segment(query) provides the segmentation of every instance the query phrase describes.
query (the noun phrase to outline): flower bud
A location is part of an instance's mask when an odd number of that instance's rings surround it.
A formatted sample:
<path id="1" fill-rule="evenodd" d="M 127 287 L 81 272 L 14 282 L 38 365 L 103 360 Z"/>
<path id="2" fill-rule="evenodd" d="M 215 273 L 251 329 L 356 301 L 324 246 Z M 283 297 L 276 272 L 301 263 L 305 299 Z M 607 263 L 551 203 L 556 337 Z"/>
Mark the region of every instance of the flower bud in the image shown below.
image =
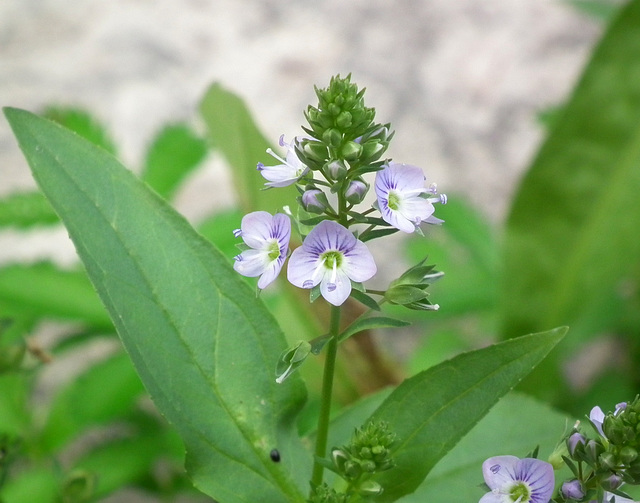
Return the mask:
<path id="1" fill-rule="evenodd" d="M 341 154 L 344 159 L 348 161 L 354 161 L 359 158 L 363 148 L 361 145 L 353 141 L 348 141 L 341 149 Z"/>
<path id="2" fill-rule="evenodd" d="M 356 204 L 361 203 L 368 191 L 368 185 L 364 182 L 360 180 L 352 180 L 345 192 L 345 197 L 348 202 L 352 204 Z"/>
<path id="3" fill-rule="evenodd" d="M 342 111 L 338 116 L 336 120 L 336 124 L 339 128 L 343 129 L 348 128 L 352 125 L 352 115 L 351 113 L 347 111 Z"/>
<path id="4" fill-rule="evenodd" d="M 593 440 L 589 440 L 585 445 L 584 450 L 587 458 L 591 464 L 595 463 L 598 459 L 599 455 L 604 452 L 604 448 L 601 443 Z"/>
<path id="5" fill-rule="evenodd" d="M 335 160 L 330 163 L 327 167 L 328 173 L 331 178 L 335 180 L 341 180 L 347 173 L 347 168 L 344 162 L 340 160 Z"/>
<path id="6" fill-rule="evenodd" d="M 307 212 L 322 214 L 327 208 L 331 208 L 325 194 L 319 189 L 311 188 L 313 189 L 307 189 L 302 195 L 300 200 L 303 207 Z"/>
<path id="7" fill-rule="evenodd" d="M 617 489 L 621 486 L 623 481 L 621 477 L 615 474 L 611 474 L 611 475 L 602 481 L 602 487 L 606 490 L 613 490 Z"/>
<path id="8" fill-rule="evenodd" d="M 574 432 L 567 440 L 567 445 L 568 451 L 571 457 L 573 457 L 577 450 L 583 450 L 585 443 L 585 437 L 578 432 Z"/>
<path id="9" fill-rule="evenodd" d="M 303 146 L 303 154 L 310 159 L 317 161 L 325 161 L 328 155 L 327 147 L 323 144 L 318 142 L 312 141 L 306 141 Z"/>
<path id="10" fill-rule="evenodd" d="M 361 155 L 361 159 L 366 162 L 370 163 L 375 161 L 379 159 L 382 155 L 386 149 L 386 146 L 378 141 L 372 140 L 363 144 L 363 150 Z"/>
<path id="11" fill-rule="evenodd" d="M 359 493 L 364 496 L 376 496 L 382 494 L 383 490 L 382 486 L 378 483 L 372 480 L 367 480 L 361 484 L 359 488 Z"/>
<path id="12" fill-rule="evenodd" d="M 580 481 L 576 479 L 564 482 L 561 489 L 561 492 L 564 498 L 570 500 L 581 500 L 585 494 Z"/>
<path id="13" fill-rule="evenodd" d="M 616 457 L 613 453 L 609 452 L 603 452 L 599 457 L 600 462 L 605 468 L 613 470 L 617 467 Z"/>
<path id="14" fill-rule="evenodd" d="M 331 128 L 324 131 L 322 138 L 324 143 L 332 146 L 337 148 L 341 144 L 342 140 L 342 134 L 337 129 Z"/>
<path id="15" fill-rule="evenodd" d="M 636 460 L 638 456 L 637 450 L 630 446 L 626 446 L 621 449 L 619 454 L 620 458 L 624 464 L 629 464 Z"/>

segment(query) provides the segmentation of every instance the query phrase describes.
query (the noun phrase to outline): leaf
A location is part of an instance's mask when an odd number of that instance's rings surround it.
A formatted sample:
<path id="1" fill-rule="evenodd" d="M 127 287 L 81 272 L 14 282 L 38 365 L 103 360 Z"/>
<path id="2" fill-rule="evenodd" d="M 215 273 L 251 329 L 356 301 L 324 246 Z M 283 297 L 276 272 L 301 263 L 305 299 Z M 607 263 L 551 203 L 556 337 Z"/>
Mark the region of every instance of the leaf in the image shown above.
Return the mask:
<path id="1" fill-rule="evenodd" d="M 166 127 L 156 136 L 148 150 L 145 165 L 141 177 L 164 198 L 169 199 L 174 195 L 180 184 L 190 172 L 194 170 L 203 160 L 207 153 L 207 143 L 199 137 L 185 124 L 175 124 Z"/>
<path id="2" fill-rule="evenodd" d="M 507 337 L 560 324 L 577 325 L 580 318 L 602 311 L 602 300 L 614 297 L 621 303 L 625 302 L 624 291 L 637 290 L 639 281 L 635 267 L 640 250 L 636 223 L 640 218 L 640 90 L 640 1 L 634 0 L 621 9 L 596 49 L 573 94 L 540 150 L 517 192 L 506 226 L 504 272 L 501 296 L 504 322 L 503 335 Z M 563 390 L 557 355 L 532 374 L 528 389 L 551 399 Z"/>
<path id="3" fill-rule="evenodd" d="M 392 449 L 392 454 L 397 464 L 395 468 L 373 477 L 385 490 L 378 500 L 382 502 L 392 502 L 402 496 L 414 492 L 438 461 L 490 410 L 493 405 L 538 364 L 566 333 L 567 328 L 558 328 L 547 332 L 525 336 L 471 352 L 462 354 L 405 380 L 383 403 L 370 418 L 371 422 L 386 421 L 398 437 Z"/>
<path id="4" fill-rule="evenodd" d="M 537 446 L 540 446 L 541 459 L 545 459 L 552 452 L 563 433 L 567 424 L 571 424 L 572 419 L 552 409 L 547 405 L 521 394 L 511 393 L 501 399 L 497 404 L 437 465 L 414 493 L 400 499 L 400 503 L 449 503 L 454 493 L 456 501 L 477 501 L 483 494 L 483 489 L 479 487 L 482 482 L 482 462 L 491 456 L 507 454 L 523 457 Z"/>
<path id="5" fill-rule="evenodd" d="M 42 193 L 36 191 L 11 194 L 0 200 L 0 228 L 11 227 L 24 229 L 38 225 L 50 225 L 59 223 L 59 219 Z"/>
<path id="6" fill-rule="evenodd" d="M 388 317 L 372 317 L 360 319 L 357 320 L 346 328 L 339 336 L 339 343 L 358 333 L 364 331 L 379 328 L 383 328 L 402 327 L 410 325 L 411 323 Z"/>
<path id="7" fill-rule="evenodd" d="M 49 107 L 44 110 L 43 116 L 53 121 L 74 132 L 99 147 L 114 155 L 117 153 L 115 144 L 104 126 L 95 117 L 91 116 L 89 112 L 78 108 L 70 107 Z"/>
<path id="8" fill-rule="evenodd" d="M 144 391 L 141 383 L 126 354 L 120 353 L 93 366 L 76 378 L 54 398 L 47 420 L 39 440 L 40 448 L 53 452 L 88 429 L 120 419 L 129 414 Z"/>
<path id="9" fill-rule="evenodd" d="M 286 345 L 282 332 L 251 289 L 234 272 L 230 264 L 176 212 L 110 156 L 67 131 L 25 111 L 6 108 L 5 112 L 40 186 L 62 218 L 140 376 L 157 407 L 178 430 L 187 448 L 186 468 L 198 489 L 225 503 L 245 501 L 303 501 L 312 458 L 297 438 L 295 418 L 305 399 L 304 385 L 296 374 L 280 387 L 273 380 L 273 365 Z M 278 447 L 282 461 L 274 464 L 268 453 Z"/>
<path id="10" fill-rule="evenodd" d="M 12 311 L 31 316 L 72 320 L 80 320 L 93 326 L 107 329 L 113 326 L 92 285 L 83 271 L 65 271 L 48 262 L 43 262 L 31 265 L 17 264 L 0 268 L 0 301 L 5 307 L 9 307 Z"/>
<path id="11" fill-rule="evenodd" d="M 230 165 L 241 207 L 245 212 L 263 210 L 273 213 L 286 205 L 294 204 L 297 193 L 293 187 L 278 188 L 263 191 L 265 180 L 256 169 L 257 162 L 268 164 L 280 164 L 276 159 L 271 159 L 266 150 L 270 145 L 258 128 L 245 104 L 237 95 L 222 88 L 221 84 L 213 84 L 206 93 L 200 106 L 202 116 L 207 126 L 210 140 L 222 153 Z"/>

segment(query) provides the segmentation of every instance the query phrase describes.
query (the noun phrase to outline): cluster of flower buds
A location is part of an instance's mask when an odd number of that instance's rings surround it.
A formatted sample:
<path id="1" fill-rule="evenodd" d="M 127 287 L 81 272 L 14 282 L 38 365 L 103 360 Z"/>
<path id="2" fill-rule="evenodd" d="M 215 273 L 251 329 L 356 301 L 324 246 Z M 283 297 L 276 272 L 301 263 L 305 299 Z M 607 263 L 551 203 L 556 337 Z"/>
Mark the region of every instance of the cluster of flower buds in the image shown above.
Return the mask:
<path id="1" fill-rule="evenodd" d="M 336 473 L 347 482 L 347 490 L 343 494 L 349 496 L 357 495 L 370 498 L 382 494 L 384 488 L 372 478 L 376 473 L 385 471 L 394 467 L 395 463 L 391 455 L 391 448 L 395 440 L 395 434 L 391 432 L 387 423 L 381 422 L 377 423 L 369 423 L 364 427 L 356 430 L 354 435 L 349 444 L 340 448 L 334 448 L 331 452 L 331 461 L 324 461 L 325 466 Z M 318 499 L 317 501 L 335 501 L 332 499 Z M 317 487 L 314 493 L 319 494 Z"/>
<path id="2" fill-rule="evenodd" d="M 430 303 L 427 298 L 429 294 L 427 289 L 430 284 L 441 277 L 443 273 L 435 271 L 433 265 L 425 265 L 426 257 L 424 260 L 404 273 L 397 279 L 391 282 L 385 294 L 385 298 L 392 304 L 398 304 L 414 310 L 438 310 L 440 305 Z"/>
<path id="3" fill-rule="evenodd" d="M 321 295 L 331 304 L 339 306 L 351 295 L 371 307 L 378 308 L 377 302 L 367 295 L 362 283 L 372 278 L 378 269 L 365 242 L 400 231 L 407 233 L 421 233 L 421 223 L 442 223 L 434 215 L 434 203 L 446 203 L 446 196 L 437 192 L 435 183 L 425 187 L 425 176 L 420 168 L 392 162 L 382 158 L 393 135 L 389 125 L 374 122 L 375 110 L 364 105 L 364 92 L 347 78 L 335 76 L 326 89 L 315 89 L 319 102 L 317 107 L 309 106 L 305 114 L 310 126 L 303 128 L 307 136 L 295 138 L 290 144 L 281 137 L 279 144 L 288 151 L 281 157 L 269 149 L 268 153 L 281 163 L 269 167 L 260 162 L 257 168 L 265 179 L 267 188 L 295 185 L 300 194 L 298 212 L 274 215 L 259 211 L 245 216 L 235 235 L 244 241 L 234 266 L 238 273 L 251 277 L 259 277 L 258 288 L 263 289 L 276 279 L 288 257 L 291 226 L 290 216 L 295 219 L 303 241 L 302 246 L 293 251 L 288 261 L 287 276 L 291 283 L 301 288 L 310 289 L 310 297 L 313 301 Z M 404 275 L 387 297 L 384 291 L 373 291 L 391 303 L 402 304 L 414 309 L 434 310 L 435 306 L 426 301 L 426 276 L 436 277 L 431 270 L 422 273 L 425 266 L 421 265 Z M 364 201 L 371 186 L 362 176 L 375 172 L 375 202 L 367 209 L 359 210 L 355 207 Z M 371 215 L 377 210 L 381 216 Z"/>
<path id="4" fill-rule="evenodd" d="M 634 485 L 640 484 L 640 460 L 638 456 L 640 444 L 640 400 L 637 396 L 633 403 L 619 403 L 613 412 L 606 414 L 598 407 L 594 407 L 590 413 L 589 420 L 596 433 L 595 438 L 590 438 L 589 433 L 581 430 L 579 423 L 573 428 L 562 448 L 564 454 L 562 458 L 575 476 L 562 484 L 558 497 L 553 501 L 560 502 L 589 502 L 607 503 L 613 501 L 617 503 L 632 503 L 633 501 L 622 489 L 623 484 Z"/>

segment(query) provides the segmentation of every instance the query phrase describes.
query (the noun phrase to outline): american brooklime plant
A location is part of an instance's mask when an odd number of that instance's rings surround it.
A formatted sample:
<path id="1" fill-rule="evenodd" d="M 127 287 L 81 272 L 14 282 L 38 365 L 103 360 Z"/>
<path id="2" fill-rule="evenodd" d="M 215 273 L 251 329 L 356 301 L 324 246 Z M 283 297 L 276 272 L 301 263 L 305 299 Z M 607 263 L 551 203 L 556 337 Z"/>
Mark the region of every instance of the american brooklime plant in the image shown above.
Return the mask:
<path id="1" fill-rule="evenodd" d="M 377 393 L 335 415 L 332 411 L 337 356 L 344 342 L 366 330 L 404 327 L 403 308 L 430 316 L 441 308 L 428 289 L 444 275 L 425 257 L 387 285 L 379 286 L 377 256 L 392 253 L 387 237 L 398 232 L 420 236 L 429 246 L 429 225 L 445 225 L 437 210 L 448 201 L 422 168 L 385 157 L 394 134 L 390 123 L 377 123 L 375 109 L 365 104 L 364 92 L 349 77 L 334 76 L 326 88 L 315 88 L 318 102 L 305 110 L 306 123 L 300 135 L 279 138 L 280 153 L 269 148 L 252 175 L 264 178 L 265 191 L 297 189 L 297 205 L 259 209 L 242 216 L 234 233 L 240 251 L 232 260 L 214 247 L 147 185 L 122 166 L 113 156 L 56 124 L 25 111 L 8 108 L 4 110 L 41 189 L 64 224 L 134 366 L 159 411 L 174 426 L 186 449 L 185 470 L 196 488 L 220 503 L 255 501 L 325 503 L 419 501 L 431 473 L 490 409 L 534 368 L 565 335 L 566 327 L 530 334 L 461 354 L 409 377 L 393 389 Z M 493 453 L 474 467 L 476 495 L 479 503 L 632 502 L 626 488 L 640 484 L 640 401 L 638 397 L 606 414 L 598 407 L 562 434 L 560 424 L 556 449 L 543 460 L 535 443 L 521 452 L 504 452 L 497 443 Z M 313 337 L 287 344 L 279 322 L 256 293 L 271 287 L 280 275 L 296 288 L 308 291 L 309 303 L 325 303 L 330 311 L 328 325 Z M 311 413 L 305 407 L 307 388 L 299 370 L 312 358 L 323 362 L 315 426 L 306 431 L 299 427 L 299 416 Z M 440 491 L 441 502 L 459 501 L 453 484 Z M 360 316 L 347 318 L 343 312 L 348 305 L 358 305 Z"/>

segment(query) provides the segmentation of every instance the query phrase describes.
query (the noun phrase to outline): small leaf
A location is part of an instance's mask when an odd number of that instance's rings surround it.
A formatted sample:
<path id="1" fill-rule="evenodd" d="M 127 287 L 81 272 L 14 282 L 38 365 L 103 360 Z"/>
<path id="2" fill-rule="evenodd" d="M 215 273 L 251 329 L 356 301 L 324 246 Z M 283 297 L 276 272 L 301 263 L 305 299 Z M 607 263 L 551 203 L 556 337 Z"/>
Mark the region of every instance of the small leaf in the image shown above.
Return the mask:
<path id="1" fill-rule="evenodd" d="M 387 422 L 398 438 L 391 452 L 397 467 L 373 477 L 386 490 L 378 499 L 382 502 L 392 502 L 404 495 L 414 492 L 435 465 L 491 408 L 497 401 L 531 371 L 564 336 L 567 328 L 558 328 L 547 332 L 525 336 L 461 355 L 440 364 L 404 381 L 371 416 L 370 422 Z"/>
<path id="2" fill-rule="evenodd" d="M 11 194 L 0 200 L 0 228 L 5 227 L 12 227 L 24 229 L 40 225 L 50 225 L 59 223 L 59 218 L 49 203 L 41 192 L 36 191 Z"/>
<path id="3" fill-rule="evenodd" d="M 104 126 L 94 117 L 88 112 L 79 108 L 69 107 L 50 107 L 44 110 L 43 116 L 57 123 L 70 130 L 113 155 L 117 153 L 115 144 Z"/>
<path id="4" fill-rule="evenodd" d="M 367 307 L 376 311 L 380 311 L 381 309 L 378 303 L 370 296 L 356 289 L 352 289 L 350 296 L 360 302 Z"/>
<path id="5" fill-rule="evenodd" d="M 379 328 L 385 328 L 402 327 L 410 325 L 409 322 L 387 317 L 368 317 L 370 318 L 358 319 L 353 323 L 343 332 L 339 336 L 339 343 L 358 333 L 364 331 Z"/>
<path id="6" fill-rule="evenodd" d="M 175 124 L 164 128 L 155 138 L 147 153 L 145 166 L 141 177 L 164 198 L 169 199 L 174 195 L 180 184 L 190 172 L 194 170 L 203 160 L 207 153 L 207 145 L 205 141 L 197 136 L 186 124 Z"/>

